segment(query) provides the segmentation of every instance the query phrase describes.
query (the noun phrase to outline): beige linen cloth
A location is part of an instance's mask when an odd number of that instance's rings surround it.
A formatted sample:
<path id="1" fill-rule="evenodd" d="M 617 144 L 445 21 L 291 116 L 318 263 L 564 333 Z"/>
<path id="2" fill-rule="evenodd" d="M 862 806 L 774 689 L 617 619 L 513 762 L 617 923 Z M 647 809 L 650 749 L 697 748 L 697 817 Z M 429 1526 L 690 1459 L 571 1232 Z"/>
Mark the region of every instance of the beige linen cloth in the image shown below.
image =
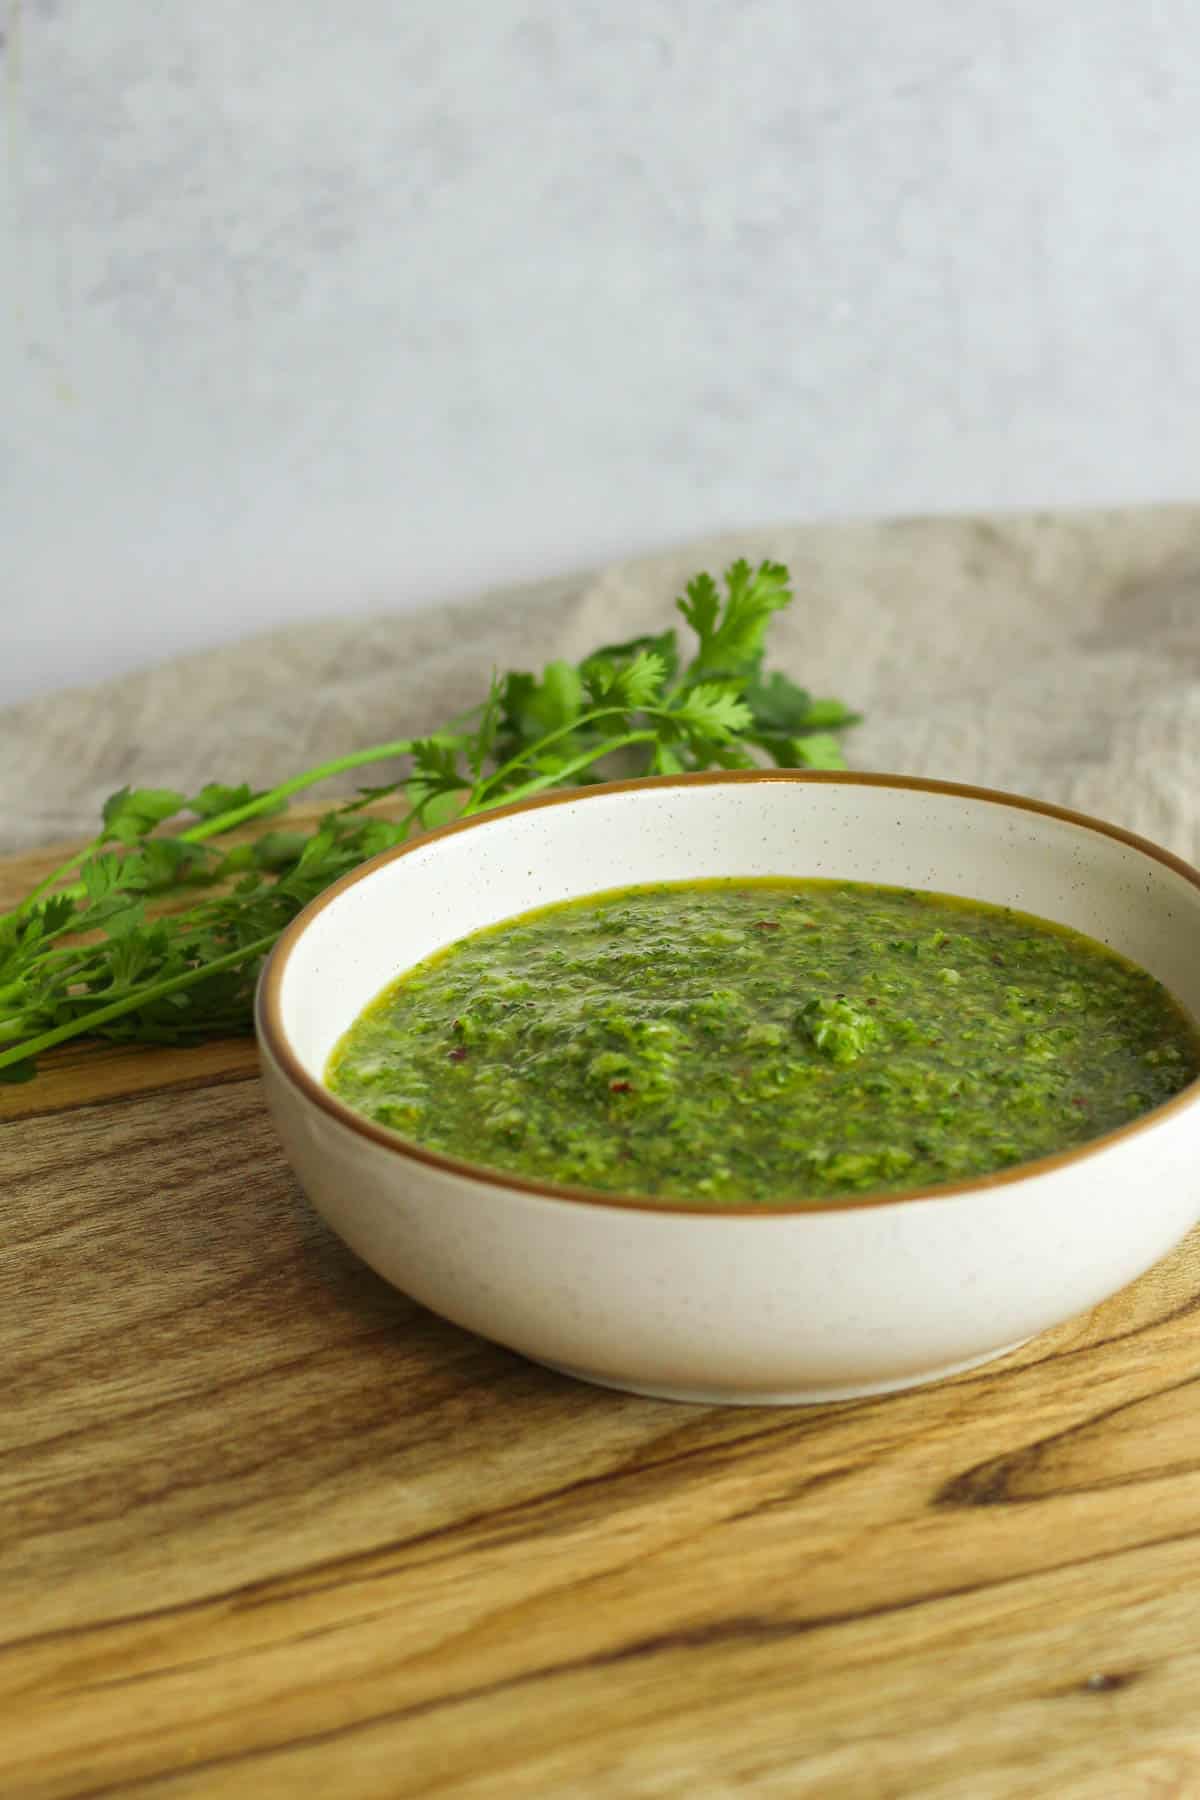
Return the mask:
<path id="1" fill-rule="evenodd" d="M 576 659 L 601 642 L 662 628 L 687 577 L 701 567 L 716 571 L 738 555 L 783 559 L 791 568 L 797 600 L 772 627 L 771 661 L 817 693 L 836 694 L 868 715 L 846 744 L 852 766 L 956 779 L 1015 790 L 1101 814 L 1200 861 L 1200 509 L 1200 505 L 1100 513 L 769 528 L 739 532 L 586 575 L 497 592 L 468 605 L 397 616 L 351 617 L 279 631 L 90 688 L 52 696 L 0 712 L 0 851 L 91 833 L 103 797 L 123 784 L 196 788 L 208 779 L 267 786 L 323 759 L 378 741 L 431 729 L 481 697 L 492 669 L 535 667 L 558 655 Z M 380 777 L 371 769 L 347 779 L 341 789 Z"/>

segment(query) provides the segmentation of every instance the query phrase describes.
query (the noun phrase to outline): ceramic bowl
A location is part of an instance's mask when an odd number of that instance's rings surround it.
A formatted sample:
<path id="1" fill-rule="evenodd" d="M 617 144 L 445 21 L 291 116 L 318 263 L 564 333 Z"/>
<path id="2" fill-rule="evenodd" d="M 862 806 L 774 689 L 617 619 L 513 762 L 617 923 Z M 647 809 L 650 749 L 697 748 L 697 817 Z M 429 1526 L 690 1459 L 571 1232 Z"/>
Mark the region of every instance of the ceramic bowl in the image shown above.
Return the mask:
<path id="1" fill-rule="evenodd" d="M 1080 929 L 1143 964 L 1200 1017 L 1200 874 L 1168 853 L 1113 827 L 1051 806 L 984 790 L 888 776 L 749 772 L 614 784 L 538 800 L 451 826 L 364 865 L 325 892 L 282 935 L 259 984 L 258 1023 L 267 1095 L 287 1152 L 312 1201 L 342 1238 L 382 1276 L 440 1315 L 545 1364 L 589 1381 L 675 1399 L 759 1404 L 833 1400 L 924 1383 L 986 1361 L 1097 1303 L 1161 1258 L 1200 1217 L 1200 1082 L 1140 1119 L 1085 1146 L 973 1181 L 907 1194 L 796 1206 L 793 1210 L 713 1212 L 552 1186 L 424 1150 L 351 1111 L 321 1085 L 330 1049 L 364 1006 L 401 971 L 466 933 L 545 904 L 628 884 L 720 876 L 826 876 L 933 889 L 1016 907 Z"/>

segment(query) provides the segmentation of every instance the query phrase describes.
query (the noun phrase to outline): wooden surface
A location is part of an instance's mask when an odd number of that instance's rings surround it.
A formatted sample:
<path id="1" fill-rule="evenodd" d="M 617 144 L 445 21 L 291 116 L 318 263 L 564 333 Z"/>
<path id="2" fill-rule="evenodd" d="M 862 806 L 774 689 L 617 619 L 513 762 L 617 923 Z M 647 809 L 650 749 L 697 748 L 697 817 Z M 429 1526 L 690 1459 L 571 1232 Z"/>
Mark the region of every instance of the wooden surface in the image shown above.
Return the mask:
<path id="1" fill-rule="evenodd" d="M 70 1052 L 33 1086 L 0 1090 L 0 1640 L 0 1797 L 356 1798 L 362 1796 L 786 1797 L 790 1800 L 1128 1800 L 1200 1795 L 1200 1239 L 1098 1311 L 987 1370 L 909 1395 L 804 1410 L 715 1410 L 653 1402 L 573 1385 L 440 1322 L 376 1280 L 313 1217 L 284 1164 L 263 1109 L 252 1046 L 239 1042 L 194 1053 Z M 0 871 L 0 905 L 25 889 L 38 858 Z"/>

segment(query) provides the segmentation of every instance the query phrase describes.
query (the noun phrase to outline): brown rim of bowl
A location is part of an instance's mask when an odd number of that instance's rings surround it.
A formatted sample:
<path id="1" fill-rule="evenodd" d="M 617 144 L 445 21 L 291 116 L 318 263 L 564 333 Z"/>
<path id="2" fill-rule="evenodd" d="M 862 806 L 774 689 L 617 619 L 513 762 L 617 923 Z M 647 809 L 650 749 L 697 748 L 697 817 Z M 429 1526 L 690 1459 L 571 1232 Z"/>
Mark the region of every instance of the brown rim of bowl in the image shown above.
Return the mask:
<path id="1" fill-rule="evenodd" d="M 256 1026 L 261 1045 L 291 1084 L 339 1124 L 399 1157 L 482 1183 L 556 1201 L 716 1219 L 735 1217 L 779 1218 L 948 1199 L 1013 1183 L 1087 1158 L 1200 1100 L 1200 1079 L 1144 1114 L 1084 1144 L 969 1180 L 898 1192 L 871 1192 L 851 1198 L 776 1205 L 706 1207 L 537 1180 L 425 1148 L 377 1124 L 345 1104 L 306 1071 L 289 1044 L 280 1019 L 280 992 L 288 957 L 314 917 L 344 891 L 383 866 L 437 840 L 541 808 L 645 789 L 764 782 L 872 786 L 929 792 L 1001 805 L 1058 819 L 1123 843 L 1180 875 L 1200 891 L 1200 869 L 1138 835 L 1079 812 L 1004 791 L 939 780 L 875 772 L 756 769 L 638 778 L 557 791 L 458 820 L 378 855 L 340 878 L 310 903 L 284 930 L 261 971 L 256 998 Z"/>

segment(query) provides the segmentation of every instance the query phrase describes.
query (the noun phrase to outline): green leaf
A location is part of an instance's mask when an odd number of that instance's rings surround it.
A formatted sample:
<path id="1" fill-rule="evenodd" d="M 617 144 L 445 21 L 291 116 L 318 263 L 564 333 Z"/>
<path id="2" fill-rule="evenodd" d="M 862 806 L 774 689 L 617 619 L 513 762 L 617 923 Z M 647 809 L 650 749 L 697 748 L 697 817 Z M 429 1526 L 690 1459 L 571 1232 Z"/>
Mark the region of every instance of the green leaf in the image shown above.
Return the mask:
<path id="1" fill-rule="evenodd" d="M 584 693 L 582 680 L 577 669 L 565 661 L 560 660 L 548 664 L 544 670 L 542 683 L 536 694 L 538 719 L 544 731 L 549 731 L 572 722 L 582 710 Z"/>
<path id="2" fill-rule="evenodd" d="M 131 988 L 137 980 L 156 960 L 155 947 L 148 934 L 139 932 L 120 939 L 113 947 L 108 959 L 109 990 Z"/>
<path id="3" fill-rule="evenodd" d="M 142 929 L 145 923 L 145 906 L 143 901 L 137 900 L 118 907 L 106 916 L 103 922 L 106 930 L 111 938 L 122 938 Z M 90 911 L 86 921 L 89 927 L 95 924 L 95 917 Z"/>
<path id="4" fill-rule="evenodd" d="M 811 718 L 813 702 L 809 693 L 779 671 L 775 671 L 765 680 L 755 678 L 746 686 L 744 697 L 751 710 L 755 726 L 764 730 L 794 733 L 808 724 Z"/>
<path id="5" fill-rule="evenodd" d="M 28 1058 L 0 1067 L 0 1084 L 9 1084 L 16 1085 L 28 1082 L 36 1078 L 37 1066 L 35 1059 Z"/>
<path id="6" fill-rule="evenodd" d="M 37 952 L 68 926 L 80 911 L 71 895 L 51 895 L 45 900 L 41 900 L 26 913 L 19 907 L 17 913 L 7 913 L 0 921 L 0 967 L 5 967 L 11 958 L 26 958 Z"/>
<path id="7" fill-rule="evenodd" d="M 623 666 L 644 651 L 658 657 L 663 667 L 664 681 L 672 681 L 678 670 L 679 660 L 677 634 L 672 627 L 659 634 L 645 634 L 620 642 L 597 647 L 580 666 L 580 672 L 586 684 L 589 667 L 594 663 L 601 662 L 618 667 Z"/>
<path id="8" fill-rule="evenodd" d="M 753 756 L 738 741 L 731 741 L 706 750 L 704 754 L 704 762 L 697 766 L 706 766 L 710 763 L 718 767 L 729 769 L 750 769 L 758 766 Z"/>
<path id="9" fill-rule="evenodd" d="M 685 772 L 686 764 L 676 750 L 668 742 L 660 741 L 655 747 L 652 760 L 651 770 L 653 774 L 670 775 Z"/>
<path id="10" fill-rule="evenodd" d="M 588 704 L 594 708 L 610 704 L 614 686 L 619 672 L 619 666 L 605 658 L 594 657 L 581 667 Z"/>
<path id="11" fill-rule="evenodd" d="M 302 857 L 307 841 L 303 833 L 278 829 L 269 832 L 248 847 L 254 866 L 263 871 L 278 872 L 295 867 Z"/>
<path id="12" fill-rule="evenodd" d="M 666 674 L 665 665 L 657 652 L 642 650 L 624 667 L 616 670 L 610 693 L 611 702 L 633 711 L 652 705 L 660 696 Z"/>
<path id="13" fill-rule="evenodd" d="M 703 656 L 706 647 L 713 639 L 721 607 L 720 593 L 713 578 L 708 572 L 700 572 L 686 584 L 685 596 L 676 601 L 677 608 L 700 640 L 700 656 Z"/>
<path id="14" fill-rule="evenodd" d="M 237 809 L 260 797 L 245 783 L 235 786 L 228 786 L 216 783 L 209 783 L 184 803 L 186 810 L 202 818 L 218 817 L 224 813 Z"/>
<path id="15" fill-rule="evenodd" d="M 505 731 L 525 736 L 527 731 L 524 722 L 527 709 L 537 688 L 536 677 L 529 672 L 515 671 L 504 677 L 500 690 L 501 728 Z"/>
<path id="16" fill-rule="evenodd" d="M 180 838 L 166 836 L 143 839 L 137 851 L 125 856 L 122 885 L 144 893 L 157 893 L 183 883 L 199 872 L 202 878 L 212 867 L 213 854 L 203 845 L 189 843 Z"/>
<path id="17" fill-rule="evenodd" d="M 92 903 L 80 913 L 79 930 L 112 930 L 115 921 L 125 914 L 136 912 L 139 916 L 144 915 L 144 904 L 132 894 L 123 891 L 112 893 Z"/>
<path id="18" fill-rule="evenodd" d="M 750 709 L 734 690 L 722 684 L 702 684 L 687 690 L 672 711 L 672 716 L 694 737 L 706 738 L 719 744 L 751 724 Z"/>
<path id="19" fill-rule="evenodd" d="M 423 806 L 421 816 L 421 822 L 426 829 L 432 830 L 452 821 L 461 810 L 461 802 L 458 792 L 445 791 L 430 796 Z"/>
<path id="20" fill-rule="evenodd" d="M 861 721 L 862 715 L 852 710 L 836 699 L 818 698 L 811 701 L 805 728 L 809 731 L 843 729 L 851 727 Z"/>
<path id="21" fill-rule="evenodd" d="M 841 746 L 837 738 L 827 733 L 815 733 L 791 740 L 795 759 L 794 766 L 831 770 L 845 769 L 846 765 Z"/>
<path id="22" fill-rule="evenodd" d="M 56 934 L 74 918 L 79 910 L 74 899 L 67 895 L 52 895 L 42 902 L 29 916 L 25 935 L 36 926 L 38 938 L 45 939 Z"/>
<path id="23" fill-rule="evenodd" d="M 80 867 L 79 875 L 89 900 L 95 902 L 129 885 L 129 861 L 113 852 L 90 856 Z"/>
<path id="24" fill-rule="evenodd" d="M 430 781 L 461 780 L 457 763 L 462 740 L 455 739 L 445 740 L 435 736 L 414 743 L 413 754 L 414 765 L 417 775 Z"/>
<path id="25" fill-rule="evenodd" d="M 182 811 L 188 804 L 184 796 L 176 790 L 155 788 L 130 789 L 125 788 L 110 796 L 103 807 L 104 838 L 131 844 L 152 832 L 158 825 Z"/>
<path id="26" fill-rule="evenodd" d="M 509 675 L 501 688 L 500 735 L 521 744 L 528 743 L 571 724 L 583 709 L 585 692 L 582 678 L 578 670 L 565 661 L 556 661 L 547 665 L 539 682 L 532 674 L 517 672 Z"/>
<path id="27" fill-rule="evenodd" d="M 250 843 L 235 845 L 227 851 L 213 871 L 215 880 L 222 880 L 229 876 L 253 868 L 255 860 L 255 845 Z"/>
<path id="28" fill-rule="evenodd" d="M 698 649 L 684 679 L 690 681 L 714 674 L 749 674 L 756 669 L 763 654 L 766 628 L 773 613 L 789 605 L 792 598 L 787 570 L 783 565 L 765 561 L 754 571 L 745 559 L 738 559 L 725 573 L 727 597 L 722 607 L 716 585 L 708 574 L 699 575 L 688 584 L 686 597 L 676 604 L 698 635 Z"/>
<path id="29" fill-rule="evenodd" d="M 365 860 L 406 840 L 410 833 L 410 821 L 406 819 L 398 821 L 378 819 L 366 821 L 359 832 L 341 847 L 350 867 L 358 860 Z M 429 811 L 437 812 L 445 799 L 454 800 L 454 796 L 437 796 L 430 802 Z"/>
<path id="30" fill-rule="evenodd" d="M 320 829 L 305 844 L 297 865 L 297 872 L 308 869 L 324 860 L 335 845 L 334 831 L 327 821 L 322 821 Z"/>
<path id="31" fill-rule="evenodd" d="M 416 742 L 413 748 L 414 772 L 405 783 L 405 794 L 410 807 L 424 823 L 428 819 L 430 807 L 444 796 L 462 793 L 470 788 L 471 783 L 459 767 L 459 755 L 466 741 L 460 737 L 436 736 Z"/>

